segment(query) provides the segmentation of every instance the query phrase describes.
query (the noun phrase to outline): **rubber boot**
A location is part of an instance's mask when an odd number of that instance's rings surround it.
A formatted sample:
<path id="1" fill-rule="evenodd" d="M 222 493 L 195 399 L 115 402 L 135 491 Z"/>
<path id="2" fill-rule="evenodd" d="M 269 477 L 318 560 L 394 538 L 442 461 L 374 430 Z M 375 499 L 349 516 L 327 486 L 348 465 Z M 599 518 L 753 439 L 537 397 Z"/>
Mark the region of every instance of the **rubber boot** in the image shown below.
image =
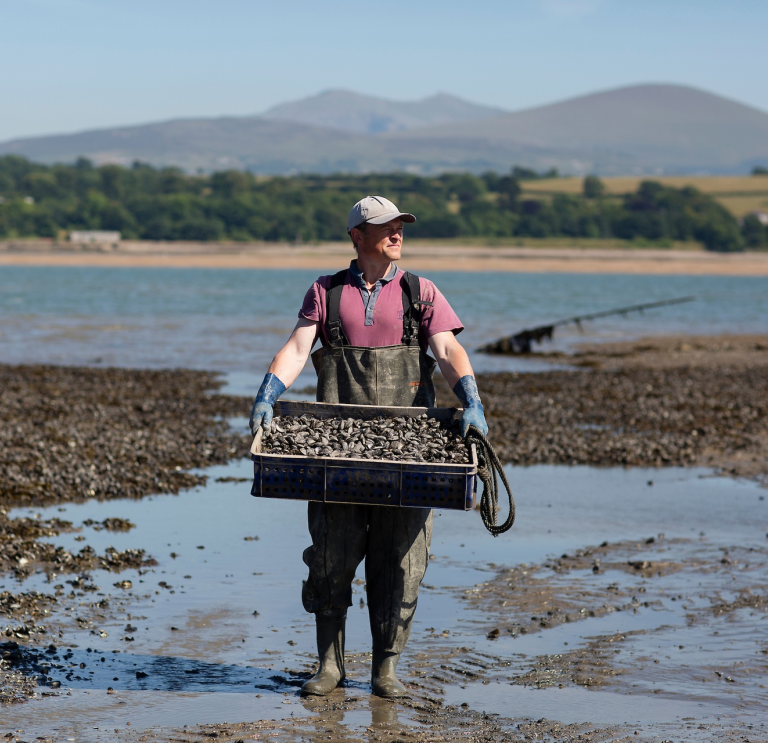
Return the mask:
<path id="1" fill-rule="evenodd" d="M 344 648 L 346 612 L 329 611 L 316 613 L 316 626 L 319 666 L 317 673 L 310 679 L 303 684 L 301 691 L 302 695 L 325 696 L 342 684 L 345 678 L 344 663 Z"/>
<path id="2" fill-rule="evenodd" d="M 399 698 L 409 696 L 407 689 L 398 679 L 396 675 L 396 667 L 400 654 L 383 652 L 374 650 L 372 661 L 372 691 L 375 695 L 386 698 Z"/>

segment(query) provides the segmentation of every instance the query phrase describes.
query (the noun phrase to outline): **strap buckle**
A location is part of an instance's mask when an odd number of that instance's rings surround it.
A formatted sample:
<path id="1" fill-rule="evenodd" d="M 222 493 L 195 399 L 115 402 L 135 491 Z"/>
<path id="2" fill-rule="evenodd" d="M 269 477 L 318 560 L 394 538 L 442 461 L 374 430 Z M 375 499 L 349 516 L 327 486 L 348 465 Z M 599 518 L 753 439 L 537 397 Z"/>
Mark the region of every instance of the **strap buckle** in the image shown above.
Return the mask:
<path id="1" fill-rule="evenodd" d="M 336 323 L 329 322 L 327 327 L 328 333 L 328 338 L 331 345 L 339 344 L 343 343 L 343 339 L 344 340 L 340 322 Z"/>
<path id="2" fill-rule="evenodd" d="M 404 322 L 403 330 L 402 343 L 405 345 L 412 345 L 418 336 L 419 324 L 410 316 L 406 322 Z"/>

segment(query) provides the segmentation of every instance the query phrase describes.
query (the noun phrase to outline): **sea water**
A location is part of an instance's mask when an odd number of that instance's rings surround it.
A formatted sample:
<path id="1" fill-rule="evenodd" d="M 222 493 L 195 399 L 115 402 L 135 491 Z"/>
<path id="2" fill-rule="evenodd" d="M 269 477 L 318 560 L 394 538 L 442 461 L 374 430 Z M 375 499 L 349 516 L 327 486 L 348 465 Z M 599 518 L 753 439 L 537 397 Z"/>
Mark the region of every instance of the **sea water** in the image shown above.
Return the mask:
<path id="1" fill-rule="evenodd" d="M 48 267 L 5 267 L 0 268 L 0 360 L 6 363 L 52 363 L 77 365 L 212 369 L 228 373 L 233 392 L 250 393 L 293 328 L 306 291 L 319 274 L 317 270 Z M 671 333 L 738 333 L 765 332 L 768 315 L 768 277 L 672 276 L 423 271 L 422 275 L 433 280 L 454 308 L 466 328 L 460 337 L 477 371 L 543 368 L 538 362 L 473 353 L 478 346 L 522 330 L 577 315 L 685 296 L 695 296 L 697 301 L 585 323 L 558 328 L 553 344 L 544 344 L 543 349 L 564 349 L 581 340 L 616 340 Z M 309 363 L 295 387 L 315 383 Z"/>

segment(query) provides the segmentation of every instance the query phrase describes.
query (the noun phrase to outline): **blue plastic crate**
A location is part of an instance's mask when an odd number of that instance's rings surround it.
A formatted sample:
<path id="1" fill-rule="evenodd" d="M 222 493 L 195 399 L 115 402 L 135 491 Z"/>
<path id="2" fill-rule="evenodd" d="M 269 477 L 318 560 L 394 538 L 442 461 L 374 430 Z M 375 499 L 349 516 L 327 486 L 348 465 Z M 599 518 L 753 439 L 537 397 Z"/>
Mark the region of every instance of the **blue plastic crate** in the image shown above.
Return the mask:
<path id="1" fill-rule="evenodd" d="M 254 463 L 254 477 L 251 495 L 261 497 L 339 503 L 384 505 L 389 506 L 442 508 L 456 510 L 472 510 L 475 506 L 477 478 L 477 460 L 475 448 L 471 447 L 471 462 L 464 464 L 445 464 L 384 460 L 261 454 L 261 431 L 258 431 L 251 449 L 251 457 Z M 304 402 L 278 401 L 274 407 L 275 416 L 299 416 L 307 414 L 317 418 L 339 417 L 369 419 L 379 417 L 417 417 L 424 415 L 441 420 L 461 417 L 462 410 L 454 408 L 386 407 Z"/>

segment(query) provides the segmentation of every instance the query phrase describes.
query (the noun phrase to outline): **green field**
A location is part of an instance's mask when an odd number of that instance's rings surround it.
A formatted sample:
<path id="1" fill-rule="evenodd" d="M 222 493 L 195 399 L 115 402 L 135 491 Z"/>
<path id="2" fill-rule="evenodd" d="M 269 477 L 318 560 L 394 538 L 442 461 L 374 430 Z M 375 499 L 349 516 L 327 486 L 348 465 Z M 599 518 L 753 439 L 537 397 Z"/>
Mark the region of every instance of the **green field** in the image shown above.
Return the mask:
<path id="1" fill-rule="evenodd" d="M 607 195 L 622 196 L 635 192 L 642 181 L 652 180 L 674 188 L 694 187 L 703 193 L 710 195 L 736 217 L 741 218 L 753 211 L 768 211 L 768 175 L 756 175 L 754 176 L 707 176 L 609 177 L 601 179 L 605 187 Z M 564 194 L 581 194 L 583 189 L 583 179 L 575 177 L 522 181 L 523 192 L 530 196 Z"/>
<path id="2" fill-rule="evenodd" d="M 484 247 L 493 248 L 523 247 L 528 248 L 573 248 L 585 250 L 598 249 L 667 249 L 693 251 L 699 251 L 703 249 L 701 242 L 672 240 L 649 240 L 640 238 L 629 240 L 614 238 L 547 237 L 513 237 L 509 238 L 479 237 L 430 238 L 408 237 L 408 245 L 415 246 L 436 247 L 450 245 L 458 245 L 476 248 Z"/>

